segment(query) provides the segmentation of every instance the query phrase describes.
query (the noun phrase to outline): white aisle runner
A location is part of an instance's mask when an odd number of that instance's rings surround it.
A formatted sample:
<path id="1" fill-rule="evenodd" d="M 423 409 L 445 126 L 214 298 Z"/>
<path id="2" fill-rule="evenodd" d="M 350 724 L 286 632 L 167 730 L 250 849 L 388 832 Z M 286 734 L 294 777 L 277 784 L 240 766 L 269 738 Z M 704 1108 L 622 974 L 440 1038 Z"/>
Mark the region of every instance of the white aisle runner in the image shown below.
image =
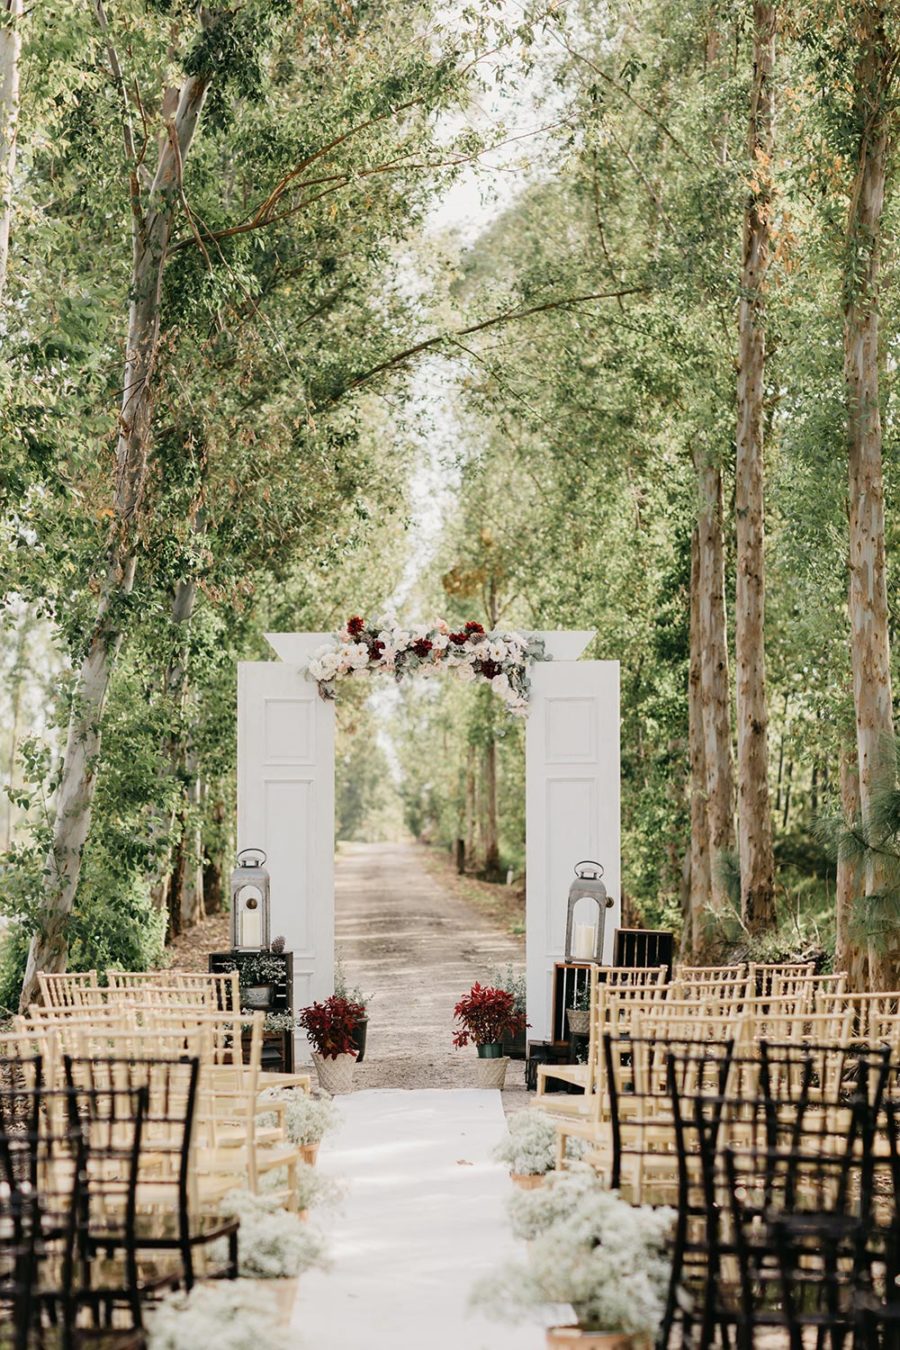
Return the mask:
<path id="1" fill-rule="evenodd" d="M 504 1205 L 513 1188 L 505 1168 L 491 1161 L 490 1153 L 506 1128 L 500 1096 L 495 1090 L 369 1090 L 336 1099 L 343 1123 L 322 1145 L 317 1166 L 325 1173 L 347 1183 L 341 1208 L 314 1216 L 328 1232 L 332 1269 L 302 1276 L 292 1322 L 303 1350 L 544 1350 L 544 1331 L 531 1323 L 512 1328 L 467 1311 L 468 1294 L 474 1281 L 518 1249 L 511 1236 Z"/>

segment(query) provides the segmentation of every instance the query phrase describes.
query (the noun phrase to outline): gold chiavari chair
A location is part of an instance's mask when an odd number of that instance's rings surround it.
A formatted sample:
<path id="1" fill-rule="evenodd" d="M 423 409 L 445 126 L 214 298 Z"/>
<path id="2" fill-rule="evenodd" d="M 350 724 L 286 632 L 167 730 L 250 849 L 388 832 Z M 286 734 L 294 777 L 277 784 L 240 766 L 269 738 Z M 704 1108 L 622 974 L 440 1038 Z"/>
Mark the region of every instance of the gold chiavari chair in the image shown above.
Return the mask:
<path id="1" fill-rule="evenodd" d="M 96 969 L 85 972 L 52 974 L 38 972 L 38 981 L 42 1002 L 49 1007 L 63 1007 L 78 1003 L 85 994 L 91 996 L 99 990 L 98 975 Z"/>

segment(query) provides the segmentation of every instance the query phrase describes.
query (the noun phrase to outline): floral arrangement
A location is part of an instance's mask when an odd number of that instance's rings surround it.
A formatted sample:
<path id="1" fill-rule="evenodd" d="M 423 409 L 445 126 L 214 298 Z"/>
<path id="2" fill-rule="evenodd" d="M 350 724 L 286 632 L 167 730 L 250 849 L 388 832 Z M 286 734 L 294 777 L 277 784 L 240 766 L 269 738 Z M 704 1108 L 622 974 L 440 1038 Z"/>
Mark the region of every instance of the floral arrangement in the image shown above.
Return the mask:
<path id="1" fill-rule="evenodd" d="M 488 970 L 487 983 L 495 988 L 507 991 L 513 995 L 515 1010 L 524 1014 L 526 1010 L 527 989 L 526 974 L 517 968 L 509 961 L 505 967 L 493 967 Z"/>
<path id="2" fill-rule="evenodd" d="M 295 1335 L 279 1325 L 280 1310 L 274 1294 L 254 1280 L 240 1279 L 235 1281 L 221 1280 L 196 1284 L 190 1292 L 179 1291 L 164 1298 L 152 1307 L 148 1320 L 148 1345 L 151 1350 L 197 1350 L 198 1346 L 215 1345 L 218 1350 L 291 1350 L 296 1343 Z"/>
<path id="3" fill-rule="evenodd" d="M 404 628 L 392 612 L 371 620 L 355 615 L 329 642 L 319 647 L 307 665 L 308 674 L 317 682 L 322 697 L 335 698 L 337 680 L 357 676 L 373 670 L 391 672 L 398 681 L 415 672 L 430 675 L 443 668 L 452 671 L 460 681 L 488 683 L 514 716 L 525 716 L 528 708 L 530 662 L 547 659 L 542 639 L 516 632 L 486 631 L 482 624 L 470 620 L 455 631 L 441 618 L 423 626 Z"/>
<path id="4" fill-rule="evenodd" d="M 267 950 L 252 953 L 238 961 L 232 959 L 222 963 L 222 973 L 229 973 L 237 968 L 239 976 L 239 983 L 242 988 L 272 984 L 284 979 L 286 970 L 286 963 L 283 956 Z"/>
<path id="5" fill-rule="evenodd" d="M 284 1117 L 286 1133 L 292 1142 L 301 1146 L 320 1143 L 327 1131 L 335 1127 L 338 1120 L 338 1113 L 331 1100 L 326 1098 L 314 1098 L 308 1093 L 294 1089 L 269 1088 L 262 1095 L 262 1101 L 276 1101 L 284 1104 Z"/>
<path id="6" fill-rule="evenodd" d="M 238 1247 L 239 1274 L 251 1280 L 279 1280 L 292 1279 L 302 1271 L 325 1264 L 325 1244 L 321 1234 L 301 1219 L 299 1214 L 291 1214 L 279 1204 L 274 1195 L 255 1195 L 250 1191 L 230 1191 L 222 1200 L 219 1207 L 222 1214 L 232 1214 L 241 1220 L 241 1235 Z"/>
<path id="7" fill-rule="evenodd" d="M 337 995 L 332 995 L 322 1002 L 315 1002 L 301 1010 L 297 1019 L 298 1025 L 305 1031 L 316 1052 L 324 1058 L 336 1058 L 340 1054 L 357 1054 L 353 1038 L 357 1021 L 365 1015 L 364 1006 Z"/>
<path id="8" fill-rule="evenodd" d="M 545 1175 L 555 1169 L 557 1152 L 557 1133 L 553 1121 L 539 1109 L 524 1109 L 511 1116 L 508 1123 L 508 1133 L 495 1149 L 493 1155 L 496 1161 L 504 1163 L 512 1173 L 523 1175 Z M 568 1142 L 568 1157 L 580 1159 L 584 1150 L 583 1142 L 571 1138 Z"/>
<path id="9" fill-rule="evenodd" d="M 516 1196 L 520 1209 L 531 1216 L 530 1230 L 533 1236 L 526 1261 L 515 1260 L 475 1285 L 472 1301 L 503 1319 L 522 1320 L 530 1310 L 550 1305 L 571 1304 L 580 1330 L 651 1336 L 657 1331 L 663 1314 L 670 1275 L 668 1252 L 675 1215 L 672 1209 L 630 1205 L 605 1187 L 587 1168 L 570 1184 L 561 1185 L 570 1174 L 552 1177 L 542 1189 Z"/>
<path id="10" fill-rule="evenodd" d="M 346 973 L 341 957 L 336 955 L 335 962 L 334 991 L 337 996 L 344 998 L 351 1002 L 362 1006 L 364 1016 L 374 994 L 365 994 L 359 985 L 351 987 L 348 985 Z"/>
<path id="11" fill-rule="evenodd" d="M 328 1206 L 336 1204 L 342 1196 L 341 1186 L 336 1181 L 317 1170 L 314 1166 L 301 1161 L 295 1167 L 294 1187 L 291 1197 L 294 1213 L 293 1217 L 304 1214 L 314 1206 Z M 289 1174 L 287 1168 L 269 1170 L 261 1180 L 261 1193 L 268 1199 L 284 1207 L 284 1199 L 289 1193 Z M 277 1119 L 274 1113 L 265 1112 L 260 1115 L 259 1120 L 271 1124 Z"/>
<path id="12" fill-rule="evenodd" d="M 517 1011 L 515 996 L 511 991 L 481 985 L 476 982 L 471 989 L 455 1006 L 454 1017 L 461 1025 L 452 1038 L 455 1048 L 463 1048 L 471 1041 L 477 1046 L 500 1043 L 505 1037 L 512 1038 L 527 1026 L 524 1012 Z"/>

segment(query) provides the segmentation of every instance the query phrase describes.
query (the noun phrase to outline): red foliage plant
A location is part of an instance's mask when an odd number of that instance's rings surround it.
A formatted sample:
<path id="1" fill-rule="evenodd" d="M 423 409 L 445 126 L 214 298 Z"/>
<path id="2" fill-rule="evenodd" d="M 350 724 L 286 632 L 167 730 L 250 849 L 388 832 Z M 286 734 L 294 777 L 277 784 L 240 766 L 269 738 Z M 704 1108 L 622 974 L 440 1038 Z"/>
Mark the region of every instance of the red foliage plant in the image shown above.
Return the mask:
<path id="1" fill-rule="evenodd" d="M 365 1009 L 362 1005 L 333 994 L 323 1002 L 316 1002 L 302 1009 L 298 1017 L 298 1023 L 306 1032 L 316 1052 L 324 1058 L 335 1058 L 339 1055 L 348 1053 L 356 1055 L 357 1051 L 352 1039 L 357 1021 L 365 1015 Z"/>
<path id="2" fill-rule="evenodd" d="M 498 1043 L 506 1037 L 513 1037 L 526 1027 L 525 1013 L 515 1011 L 513 994 L 505 990 L 480 985 L 477 981 L 470 991 L 455 1005 L 454 1016 L 462 1025 L 454 1034 L 453 1043 L 458 1048 L 465 1047 L 471 1040 L 476 1046 Z"/>

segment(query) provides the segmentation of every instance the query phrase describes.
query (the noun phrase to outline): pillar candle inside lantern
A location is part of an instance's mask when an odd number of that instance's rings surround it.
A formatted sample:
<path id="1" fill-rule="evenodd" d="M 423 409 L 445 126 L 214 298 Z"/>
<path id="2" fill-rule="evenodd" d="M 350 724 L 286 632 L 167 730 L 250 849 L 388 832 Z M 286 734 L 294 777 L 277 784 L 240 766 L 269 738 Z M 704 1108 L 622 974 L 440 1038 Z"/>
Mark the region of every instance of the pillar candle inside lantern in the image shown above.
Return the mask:
<path id="1" fill-rule="evenodd" d="M 575 930 L 574 950 L 573 955 L 578 959 L 593 959 L 596 940 L 596 925 L 581 923 L 576 923 Z"/>
<path id="2" fill-rule="evenodd" d="M 259 947 L 261 942 L 261 917 L 259 909 L 244 909 L 241 916 L 241 946 L 246 947 Z"/>

